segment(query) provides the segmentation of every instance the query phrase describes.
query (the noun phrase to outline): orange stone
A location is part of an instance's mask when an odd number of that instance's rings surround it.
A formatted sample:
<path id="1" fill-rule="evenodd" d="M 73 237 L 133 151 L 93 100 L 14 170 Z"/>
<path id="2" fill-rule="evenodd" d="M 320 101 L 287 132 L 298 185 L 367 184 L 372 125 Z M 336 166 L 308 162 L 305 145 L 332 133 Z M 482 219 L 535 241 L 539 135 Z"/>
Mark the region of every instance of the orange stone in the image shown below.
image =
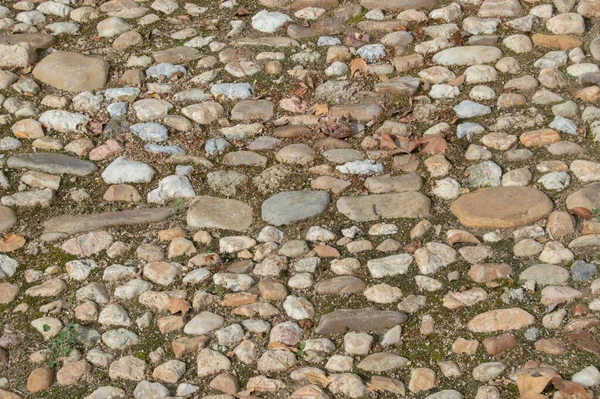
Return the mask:
<path id="1" fill-rule="evenodd" d="M 569 35 L 555 35 L 533 34 L 532 39 L 533 43 L 537 46 L 564 50 L 571 49 L 582 46 L 583 42 L 575 36 Z"/>

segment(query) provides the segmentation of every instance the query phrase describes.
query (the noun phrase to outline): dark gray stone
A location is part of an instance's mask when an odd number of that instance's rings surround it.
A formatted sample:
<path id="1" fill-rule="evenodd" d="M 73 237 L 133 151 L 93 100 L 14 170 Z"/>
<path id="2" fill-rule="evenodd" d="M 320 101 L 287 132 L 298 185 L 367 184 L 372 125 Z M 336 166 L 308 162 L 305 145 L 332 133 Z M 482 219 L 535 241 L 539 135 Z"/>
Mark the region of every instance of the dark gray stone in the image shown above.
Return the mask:
<path id="1" fill-rule="evenodd" d="M 25 153 L 11 156 L 7 162 L 8 168 L 19 169 L 24 169 L 35 170 L 53 174 L 70 174 L 80 176 L 85 176 L 95 172 L 99 169 L 95 164 L 75 158 L 61 154 L 53 153 Z"/>
<path id="2" fill-rule="evenodd" d="M 319 334 L 344 333 L 348 331 L 379 331 L 387 329 L 406 321 L 408 317 L 404 312 L 378 310 L 373 308 L 366 308 L 362 309 L 342 309 L 323 315 L 315 331 Z"/>

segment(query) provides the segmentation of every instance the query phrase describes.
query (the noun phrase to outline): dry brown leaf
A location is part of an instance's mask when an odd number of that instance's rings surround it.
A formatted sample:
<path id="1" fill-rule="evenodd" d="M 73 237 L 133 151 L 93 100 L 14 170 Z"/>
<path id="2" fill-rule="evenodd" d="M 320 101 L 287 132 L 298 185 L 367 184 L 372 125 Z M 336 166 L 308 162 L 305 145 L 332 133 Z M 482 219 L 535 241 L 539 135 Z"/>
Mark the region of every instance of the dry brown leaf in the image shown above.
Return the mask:
<path id="1" fill-rule="evenodd" d="M 320 386 L 322 388 L 326 388 L 329 384 L 332 381 L 327 377 L 318 373 L 310 372 L 307 376 L 308 381 L 313 384 Z"/>
<path id="2" fill-rule="evenodd" d="M 306 87 L 300 87 L 292 91 L 295 96 L 300 97 L 304 95 L 308 90 L 308 88 Z"/>
<path id="3" fill-rule="evenodd" d="M 323 103 L 319 104 L 316 104 L 311 107 L 311 109 L 315 114 L 316 115 L 320 116 L 324 116 L 328 114 L 329 110 L 328 105 L 327 103 Z"/>
<path id="4" fill-rule="evenodd" d="M 519 390 L 520 395 L 520 399 L 544 399 L 548 397 L 541 394 L 547 385 L 552 379 L 555 376 L 534 376 L 529 373 L 522 373 L 517 379 L 517 386 Z"/>
<path id="5" fill-rule="evenodd" d="M 350 63 L 351 76 L 355 76 L 353 75 L 358 71 L 364 72 L 365 68 L 366 68 L 367 64 L 365 60 L 361 58 L 354 58 Z"/>
<path id="6" fill-rule="evenodd" d="M 435 155 L 435 154 L 444 153 L 446 150 L 448 145 L 446 141 L 443 137 L 436 135 L 432 135 L 421 138 L 421 142 L 420 153 L 427 153 Z"/>
<path id="7" fill-rule="evenodd" d="M 379 78 L 381 82 L 382 82 L 386 83 L 390 81 L 390 80 L 387 76 L 383 75 L 378 75 Z"/>
<path id="8" fill-rule="evenodd" d="M 449 82 L 448 84 L 457 87 L 462 85 L 465 81 L 465 75 L 462 75 L 458 77 Z"/>
<path id="9" fill-rule="evenodd" d="M 288 350 L 286 351 L 296 352 L 297 350 L 296 348 L 288 346 L 280 342 L 276 341 L 270 341 L 268 345 L 268 349 L 271 350 Z"/>
<path id="10" fill-rule="evenodd" d="M 413 140 L 412 140 L 407 137 L 402 136 L 398 137 L 398 139 L 399 144 L 397 149 L 401 151 L 399 152 L 409 153 L 413 152 L 416 148 L 418 148 L 421 143 L 419 139 Z"/>
<path id="11" fill-rule="evenodd" d="M 0 252 L 10 252 L 19 249 L 25 245 L 25 238 L 20 235 L 9 233 L 0 239 Z"/>
<path id="12" fill-rule="evenodd" d="M 168 304 L 168 310 L 169 310 L 171 314 L 175 314 L 179 312 L 181 312 L 182 316 L 185 316 L 190 309 L 190 306 L 189 302 L 184 299 L 180 298 L 170 298 Z"/>
<path id="13" fill-rule="evenodd" d="M 376 392 L 385 392 L 385 390 L 380 387 L 369 382 L 367 382 L 366 386 L 369 391 Z"/>
<path id="14" fill-rule="evenodd" d="M 586 208 L 582 207 L 577 207 L 567 210 L 572 214 L 578 216 L 584 220 L 588 221 L 592 219 L 593 217 L 591 211 Z"/>
<path id="15" fill-rule="evenodd" d="M 390 134 L 386 133 L 382 133 L 380 139 L 380 147 L 381 149 L 392 150 L 398 148 L 393 138 Z"/>
<path id="16" fill-rule="evenodd" d="M 447 232 L 448 244 L 451 246 L 459 242 L 464 243 L 470 243 L 479 245 L 482 243 L 474 235 L 466 231 L 462 230 L 450 230 Z"/>

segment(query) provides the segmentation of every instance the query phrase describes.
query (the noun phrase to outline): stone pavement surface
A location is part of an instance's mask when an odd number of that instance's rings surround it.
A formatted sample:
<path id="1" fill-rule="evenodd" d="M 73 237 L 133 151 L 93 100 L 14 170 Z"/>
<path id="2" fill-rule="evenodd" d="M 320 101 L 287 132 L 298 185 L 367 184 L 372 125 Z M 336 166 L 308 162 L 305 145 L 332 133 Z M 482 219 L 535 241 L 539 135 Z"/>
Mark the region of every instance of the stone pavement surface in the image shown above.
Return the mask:
<path id="1" fill-rule="evenodd" d="M 592 399 L 600 395 L 600 105 L 600 0 L 5 0 L 0 3 L 0 399 L 335 398 L 499 399 Z"/>

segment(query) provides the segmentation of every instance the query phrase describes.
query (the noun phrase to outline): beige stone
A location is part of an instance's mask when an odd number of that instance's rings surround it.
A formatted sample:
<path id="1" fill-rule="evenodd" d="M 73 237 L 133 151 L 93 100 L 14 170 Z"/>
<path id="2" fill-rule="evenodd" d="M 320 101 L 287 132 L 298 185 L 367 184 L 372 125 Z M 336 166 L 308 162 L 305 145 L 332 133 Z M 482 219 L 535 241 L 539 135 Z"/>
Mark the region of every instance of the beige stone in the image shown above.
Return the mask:
<path id="1" fill-rule="evenodd" d="M 536 221 L 548 215 L 553 209 L 553 203 L 544 193 L 532 187 L 516 187 L 498 187 L 484 188 L 462 196 L 452 204 L 450 209 L 463 225 L 473 228 L 502 229 L 523 226 Z"/>
<path id="2" fill-rule="evenodd" d="M 474 332 L 490 332 L 510 330 L 517 330 L 532 324 L 535 322 L 535 318 L 525 310 L 518 308 L 508 308 L 506 309 L 499 309 L 486 312 L 473 317 L 468 324 L 468 328 Z"/>
<path id="3" fill-rule="evenodd" d="M 98 57 L 91 57 L 73 52 L 66 52 L 58 51 L 52 53 L 43 59 L 37 64 L 32 73 L 35 78 L 55 88 L 72 92 L 90 91 L 102 88 L 106 85 L 108 79 L 109 65 L 107 61 Z"/>

